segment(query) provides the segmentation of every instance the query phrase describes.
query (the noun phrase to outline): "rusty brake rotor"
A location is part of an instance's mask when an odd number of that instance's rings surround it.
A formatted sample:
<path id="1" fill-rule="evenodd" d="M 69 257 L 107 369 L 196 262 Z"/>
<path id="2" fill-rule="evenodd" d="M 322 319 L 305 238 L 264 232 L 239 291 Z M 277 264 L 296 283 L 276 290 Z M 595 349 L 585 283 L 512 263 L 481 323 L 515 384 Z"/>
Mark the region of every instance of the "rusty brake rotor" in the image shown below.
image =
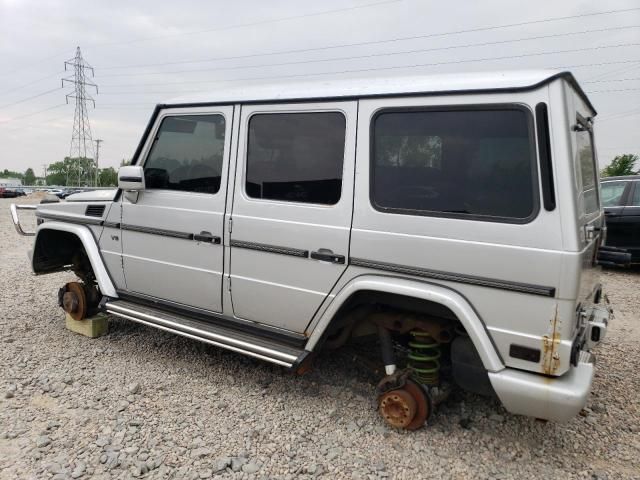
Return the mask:
<path id="1" fill-rule="evenodd" d="M 62 297 L 62 304 L 63 310 L 69 314 L 74 320 L 82 320 L 86 317 L 87 309 L 87 301 L 85 291 L 82 285 L 77 282 L 70 282 L 65 285 L 64 289 L 65 291 Z"/>

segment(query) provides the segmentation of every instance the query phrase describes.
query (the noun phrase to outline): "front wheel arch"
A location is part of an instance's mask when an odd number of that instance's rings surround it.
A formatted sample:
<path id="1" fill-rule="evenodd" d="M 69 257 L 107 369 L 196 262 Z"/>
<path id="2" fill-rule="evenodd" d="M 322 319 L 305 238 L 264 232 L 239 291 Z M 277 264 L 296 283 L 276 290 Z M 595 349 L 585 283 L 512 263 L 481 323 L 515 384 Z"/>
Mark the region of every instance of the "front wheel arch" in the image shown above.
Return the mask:
<path id="1" fill-rule="evenodd" d="M 85 226 L 51 221 L 43 223 L 37 227 L 32 256 L 32 268 L 35 274 L 51 273 L 70 269 L 74 254 L 78 252 L 79 247 L 83 249 L 89 262 L 99 288 L 102 294 L 111 297 L 118 297 L 116 290 L 101 257 L 99 249 L 91 231 Z"/>

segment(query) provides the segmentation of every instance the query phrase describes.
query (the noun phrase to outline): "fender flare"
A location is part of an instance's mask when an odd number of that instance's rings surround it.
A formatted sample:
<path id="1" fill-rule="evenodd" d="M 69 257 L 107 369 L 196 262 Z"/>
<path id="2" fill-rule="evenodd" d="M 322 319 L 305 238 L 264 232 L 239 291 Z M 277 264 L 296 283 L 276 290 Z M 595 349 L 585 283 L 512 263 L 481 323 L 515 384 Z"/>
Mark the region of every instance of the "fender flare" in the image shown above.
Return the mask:
<path id="1" fill-rule="evenodd" d="M 82 243 L 94 272 L 100 290 L 103 295 L 116 298 L 118 297 L 116 290 L 105 266 L 95 239 L 92 232 L 87 226 L 54 221 L 47 221 L 38 226 L 34 243 L 34 253 L 40 233 L 46 230 L 50 230 L 61 231 L 76 235 Z M 35 271 L 32 257 L 32 269 Z"/>
<path id="2" fill-rule="evenodd" d="M 399 278 L 376 275 L 363 275 L 355 278 L 345 285 L 337 294 L 320 317 L 305 347 L 306 350 L 312 351 L 317 345 L 326 329 L 341 306 L 355 293 L 362 290 L 377 291 L 412 297 L 438 303 L 450 309 L 457 317 L 463 325 L 474 345 L 486 369 L 490 372 L 502 371 L 505 367 L 495 348 L 483 322 L 469 303 L 461 294 L 449 288 L 429 283 Z"/>

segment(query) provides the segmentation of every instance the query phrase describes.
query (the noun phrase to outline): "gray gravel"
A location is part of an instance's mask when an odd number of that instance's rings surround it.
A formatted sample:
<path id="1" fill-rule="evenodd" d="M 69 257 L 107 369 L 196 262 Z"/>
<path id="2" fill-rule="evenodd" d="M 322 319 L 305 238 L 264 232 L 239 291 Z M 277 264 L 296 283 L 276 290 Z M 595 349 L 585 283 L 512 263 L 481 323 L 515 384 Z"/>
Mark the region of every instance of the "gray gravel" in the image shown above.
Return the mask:
<path id="1" fill-rule="evenodd" d="M 67 331 L 56 301 L 56 290 L 72 277 L 68 274 L 33 277 L 25 255 L 32 241 L 14 233 L 8 214 L 9 199 L 0 202 L 0 478 L 46 479 L 169 478 L 181 479 L 232 478 L 502 478 L 572 478 L 589 479 L 640 478 L 640 297 L 638 293 L 640 271 L 605 273 L 604 281 L 618 314 L 606 340 L 597 348 L 598 367 L 594 388 L 586 410 L 567 424 L 543 423 L 509 414 L 496 402 L 470 394 L 456 394 L 437 412 L 430 427 L 413 433 L 388 430 L 376 413 L 374 394 L 375 379 L 353 359 L 350 349 L 319 357 L 312 373 L 298 378 L 273 366 L 126 321 L 111 318 L 107 337 L 91 340 Z"/>

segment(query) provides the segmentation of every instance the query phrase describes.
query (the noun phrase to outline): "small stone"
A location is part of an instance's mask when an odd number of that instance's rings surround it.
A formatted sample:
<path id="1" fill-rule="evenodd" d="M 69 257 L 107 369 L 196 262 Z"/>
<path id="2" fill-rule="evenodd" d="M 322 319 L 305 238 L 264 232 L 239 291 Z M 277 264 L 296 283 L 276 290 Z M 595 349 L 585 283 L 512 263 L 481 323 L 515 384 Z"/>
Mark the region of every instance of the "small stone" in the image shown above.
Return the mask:
<path id="1" fill-rule="evenodd" d="M 196 448 L 198 449 L 194 449 L 191 453 L 191 457 L 193 458 L 197 458 L 197 459 L 205 457 L 211 454 L 212 452 L 210 449 L 206 448 Z"/>
<path id="2" fill-rule="evenodd" d="M 109 444 L 110 443 L 110 439 L 107 437 L 101 436 L 103 437 L 98 437 L 98 438 L 95 443 L 96 443 L 97 446 L 102 447 L 103 447 Z"/>
<path id="3" fill-rule="evenodd" d="M 257 472 L 260 470 L 260 466 L 259 466 L 255 463 L 251 462 L 242 466 L 242 471 L 246 473 L 252 474 Z"/>
<path id="4" fill-rule="evenodd" d="M 5 398 L 8 399 L 14 398 L 14 391 L 10 390 L 7 390 L 5 393 Z"/>
<path id="5" fill-rule="evenodd" d="M 231 459 L 231 469 L 235 472 L 239 472 L 241 469 L 243 465 L 247 463 L 247 459 L 243 457 L 235 457 Z"/>
<path id="6" fill-rule="evenodd" d="M 51 443 L 51 441 L 48 436 L 44 435 L 43 436 L 39 436 L 36 441 L 36 447 L 41 448 L 43 448 L 47 446 Z"/>
<path id="7" fill-rule="evenodd" d="M 214 472 L 217 473 L 226 470 L 226 468 L 230 467 L 232 462 L 232 459 L 228 457 L 224 457 L 219 459 L 218 459 L 215 465 Z"/>
<path id="8" fill-rule="evenodd" d="M 140 383 L 136 382 L 133 382 L 127 386 L 127 389 L 130 394 L 134 395 L 139 393 L 141 389 L 141 387 Z"/>
<path id="9" fill-rule="evenodd" d="M 202 479 L 207 479 L 212 477 L 213 476 L 213 472 L 211 469 L 207 469 L 205 470 L 201 470 L 199 473 L 199 478 Z"/>
<path id="10" fill-rule="evenodd" d="M 118 403 L 117 410 L 119 412 L 123 411 L 129 406 L 129 402 L 123 400 Z"/>
<path id="11" fill-rule="evenodd" d="M 500 423 L 504 421 L 504 416 L 502 415 L 497 414 L 493 414 L 489 416 L 489 420 L 496 422 L 500 422 Z"/>

